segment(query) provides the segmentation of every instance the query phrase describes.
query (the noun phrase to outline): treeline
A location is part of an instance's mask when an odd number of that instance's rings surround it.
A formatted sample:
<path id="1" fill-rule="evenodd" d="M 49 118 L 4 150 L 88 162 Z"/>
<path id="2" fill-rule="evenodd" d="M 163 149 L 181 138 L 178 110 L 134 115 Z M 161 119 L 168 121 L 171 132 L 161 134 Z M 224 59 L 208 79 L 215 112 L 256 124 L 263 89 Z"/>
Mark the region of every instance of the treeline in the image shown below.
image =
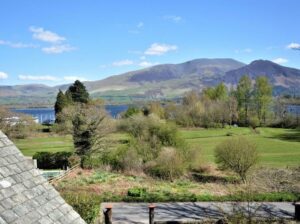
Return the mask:
<path id="1" fill-rule="evenodd" d="M 267 77 L 263 76 L 258 77 L 254 82 L 246 75 L 239 80 L 236 88 L 228 88 L 223 82 L 214 87 L 209 87 L 200 92 L 193 90 L 185 95 L 180 103 L 168 102 L 163 105 L 159 102 L 152 102 L 142 109 L 135 108 L 131 108 L 122 116 L 127 117 L 134 113 L 138 113 L 142 111 L 144 113 L 153 113 L 164 119 L 172 121 L 181 126 L 187 127 L 221 128 L 227 125 L 250 126 L 254 128 L 260 126 L 291 127 L 295 127 L 299 126 L 299 122 L 296 116 L 287 113 L 285 101 L 280 98 L 272 98 L 272 86 Z"/>

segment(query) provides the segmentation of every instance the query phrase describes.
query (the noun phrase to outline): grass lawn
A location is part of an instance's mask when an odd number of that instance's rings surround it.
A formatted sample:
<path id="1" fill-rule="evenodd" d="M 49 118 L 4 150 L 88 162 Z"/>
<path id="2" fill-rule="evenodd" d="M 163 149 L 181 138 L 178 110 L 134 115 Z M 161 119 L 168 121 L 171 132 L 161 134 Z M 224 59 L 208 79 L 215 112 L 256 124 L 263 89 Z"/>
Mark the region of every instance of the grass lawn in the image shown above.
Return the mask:
<path id="1" fill-rule="evenodd" d="M 34 137 L 26 139 L 22 139 L 14 140 L 14 142 L 16 145 L 22 152 L 25 156 L 32 156 L 37 152 L 50 152 L 69 151 L 73 151 L 74 149 L 73 145 L 72 138 L 71 136 L 49 136 L 45 135 L 45 136 Z"/>
<path id="2" fill-rule="evenodd" d="M 228 128 L 226 129 L 201 129 L 181 130 L 182 136 L 189 142 L 192 147 L 199 147 L 199 150 L 202 150 L 204 159 L 203 161 L 214 162 L 214 148 L 223 141 L 231 137 L 227 135 L 236 136 L 241 135 L 250 139 L 256 143 L 260 154 L 260 165 L 276 167 L 293 166 L 300 165 L 300 130 L 265 128 L 258 128 L 258 133 L 253 132 L 250 128 Z"/>
<path id="3" fill-rule="evenodd" d="M 260 155 L 260 165 L 276 167 L 295 166 L 300 165 L 300 130 L 267 128 L 258 128 L 258 133 L 253 132 L 250 128 L 237 128 L 213 129 L 181 129 L 180 133 L 192 147 L 199 148 L 203 153 L 203 162 L 214 163 L 214 148 L 223 141 L 233 136 L 243 135 L 255 142 L 257 144 Z M 66 151 L 73 151 L 73 145 L 71 136 L 53 136 L 43 135 L 43 136 L 26 139 L 15 140 L 16 145 L 20 148 L 24 155 L 31 156 L 36 152 L 41 151 L 51 152 Z M 115 140 L 116 145 L 120 140 L 124 140 L 127 138 L 125 134 L 120 133 L 116 133 L 107 137 L 111 140 Z"/>

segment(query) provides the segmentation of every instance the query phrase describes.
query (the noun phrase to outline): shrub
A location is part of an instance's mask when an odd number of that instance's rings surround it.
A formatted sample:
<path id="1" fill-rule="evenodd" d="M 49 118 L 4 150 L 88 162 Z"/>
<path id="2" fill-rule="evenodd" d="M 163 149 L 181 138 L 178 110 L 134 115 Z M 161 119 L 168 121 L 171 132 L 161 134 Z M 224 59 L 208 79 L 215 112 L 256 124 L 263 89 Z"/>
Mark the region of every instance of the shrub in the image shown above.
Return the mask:
<path id="1" fill-rule="evenodd" d="M 130 197 L 141 197 L 145 195 L 146 191 L 146 189 L 144 188 L 140 188 L 137 187 L 129 189 L 127 195 Z"/>
<path id="2" fill-rule="evenodd" d="M 99 214 L 101 200 L 99 196 L 91 194 L 75 193 L 77 194 L 71 193 L 67 193 L 69 194 L 62 194 L 63 198 L 65 199 L 67 203 L 71 205 L 88 224 L 92 224 L 95 221 Z"/>
<path id="3" fill-rule="evenodd" d="M 76 165 L 81 163 L 81 157 L 75 154 L 71 155 L 68 159 L 68 163 L 70 167 L 72 167 Z"/>
<path id="4" fill-rule="evenodd" d="M 182 155 L 180 155 L 176 149 L 169 147 L 165 147 L 167 148 L 163 148 L 158 157 L 152 164 L 148 165 L 147 171 L 152 175 L 164 179 L 173 180 L 178 177 L 179 177 L 184 173 L 186 169 Z"/>
<path id="5" fill-rule="evenodd" d="M 33 155 L 33 159 L 36 159 L 38 168 L 43 169 L 62 169 L 67 167 L 68 165 L 69 167 L 68 158 L 73 154 L 70 152 L 59 152 L 55 153 L 45 152 L 38 152 Z"/>
<path id="6" fill-rule="evenodd" d="M 103 164 L 102 160 L 100 156 L 96 154 L 97 155 L 86 155 L 81 157 L 81 165 L 80 163 L 81 168 L 86 169 L 91 169 L 98 168 L 102 167 Z"/>
<path id="7" fill-rule="evenodd" d="M 245 138 L 241 137 L 234 138 L 225 141 L 216 147 L 215 151 L 216 161 L 219 166 L 223 169 L 227 169 L 231 170 L 239 175 L 241 179 L 245 182 L 247 173 L 251 167 L 252 167 L 257 163 L 258 159 L 258 154 L 256 149 L 256 145 Z"/>
<path id="8" fill-rule="evenodd" d="M 250 127 L 253 127 L 251 128 L 256 129 L 256 126 L 257 128 L 260 124 L 259 118 L 257 116 L 253 116 L 249 118 L 249 123 Z"/>
<path id="9" fill-rule="evenodd" d="M 141 110 L 140 109 L 136 107 L 130 106 L 122 115 L 123 118 L 128 118 L 134 115 L 141 113 Z"/>

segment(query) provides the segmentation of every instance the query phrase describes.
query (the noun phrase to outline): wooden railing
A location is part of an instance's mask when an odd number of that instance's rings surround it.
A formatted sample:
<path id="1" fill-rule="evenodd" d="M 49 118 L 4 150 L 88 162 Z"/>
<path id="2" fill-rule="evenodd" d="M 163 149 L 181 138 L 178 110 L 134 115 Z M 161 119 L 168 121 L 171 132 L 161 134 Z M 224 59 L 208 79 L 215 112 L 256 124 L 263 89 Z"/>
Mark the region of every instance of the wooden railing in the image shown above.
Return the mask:
<path id="1" fill-rule="evenodd" d="M 52 178 L 52 179 L 49 180 L 49 183 L 54 183 L 54 182 L 62 179 L 70 173 L 75 169 L 79 167 L 80 165 L 81 164 L 76 164 L 78 165 L 75 165 L 71 168 L 65 171 L 61 174 L 57 176 Z"/>

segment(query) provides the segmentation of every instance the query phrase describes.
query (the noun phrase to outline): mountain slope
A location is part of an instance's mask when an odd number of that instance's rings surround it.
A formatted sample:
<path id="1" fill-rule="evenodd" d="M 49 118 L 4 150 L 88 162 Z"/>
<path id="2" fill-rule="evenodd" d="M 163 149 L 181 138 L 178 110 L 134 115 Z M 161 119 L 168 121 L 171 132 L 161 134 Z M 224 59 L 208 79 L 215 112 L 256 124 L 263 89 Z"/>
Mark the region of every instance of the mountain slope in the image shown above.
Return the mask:
<path id="1" fill-rule="evenodd" d="M 167 64 L 159 65 L 106 78 L 102 80 L 85 82 L 86 87 L 93 97 L 101 97 L 109 101 L 127 103 L 132 100 L 147 100 L 155 98 L 170 98 L 182 96 L 185 92 L 193 89 L 200 90 L 208 86 L 216 85 L 220 82 L 224 82 L 229 85 L 236 85 L 241 76 L 247 74 L 254 80 L 257 76 L 266 75 L 274 86 L 275 94 L 284 92 L 288 93 L 295 92 L 300 85 L 300 70 L 281 66 L 272 62 L 264 60 L 257 60 L 247 65 L 232 59 L 197 59 L 179 64 Z M 53 104 L 55 97 L 59 89 L 66 90 L 70 84 L 52 87 L 41 85 L 0 86 L 0 104 L 36 104 L 41 103 L 48 104 Z"/>
<path id="2" fill-rule="evenodd" d="M 264 60 L 256 60 L 245 66 L 231 71 L 228 71 L 223 78 L 225 82 L 230 83 L 237 83 L 240 78 L 245 74 L 249 75 L 251 79 L 255 79 L 258 76 L 267 76 L 272 83 L 276 86 L 280 86 L 287 87 L 298 85 L 299 87 L 300 77 L 300 70 L 292 68 L 281 66 L 277 64 L 270 61 Z"/>

